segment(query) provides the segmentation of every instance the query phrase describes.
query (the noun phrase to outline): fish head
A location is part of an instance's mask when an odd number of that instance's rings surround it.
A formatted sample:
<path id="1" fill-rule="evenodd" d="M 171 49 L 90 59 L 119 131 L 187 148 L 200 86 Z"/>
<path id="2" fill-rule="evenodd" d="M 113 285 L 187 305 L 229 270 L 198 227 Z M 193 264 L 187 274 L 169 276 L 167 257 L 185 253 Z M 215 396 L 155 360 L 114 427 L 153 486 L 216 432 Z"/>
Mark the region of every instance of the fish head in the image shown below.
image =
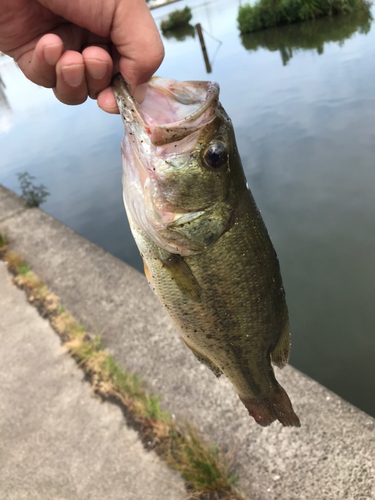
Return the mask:
<path id="1" fill-rule="evenodd" d="M 120 75 L 115 75 L 112 85 L 125 127 L 124 139 L 122 143 L 124 199 L 133 233 L 135 227 L 143 232 L 160 247 L 169 252 L 186 256 L 202 252 L 229 229 L 239 189 L 245 186 L 245 179 L 237 150 L 231 121 L 219 102 L 219 87 L 217 83 L 197 81 L 183 82 L 155 77 L 149 81 L 144 101 L 139 105 L 132 97 L 128 86 Z"/>

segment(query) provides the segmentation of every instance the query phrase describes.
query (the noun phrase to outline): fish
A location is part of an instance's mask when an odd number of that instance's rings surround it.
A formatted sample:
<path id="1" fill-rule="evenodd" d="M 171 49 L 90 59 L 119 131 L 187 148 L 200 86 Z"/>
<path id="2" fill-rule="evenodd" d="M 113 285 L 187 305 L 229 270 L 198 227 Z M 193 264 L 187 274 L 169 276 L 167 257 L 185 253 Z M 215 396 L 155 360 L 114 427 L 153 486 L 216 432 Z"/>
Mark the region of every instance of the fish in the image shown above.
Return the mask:
<path id="1" fill-rule="evenodd" d="M 224 374 L 233 385 L 240 399 L 254 420 L 263 427 L 277 420 L 284 426 L 301 426 L 286 392 L 276 379 L 272 365 L 283 367 L 288 361 L 290 342 L 288 313 L 278 259 L 259 210 L 248 186 L 237 148 L 232 122 L 219 101 L 219 86 L 216 82 L 194 81 L 181 82 L 154 76 L 148 83 L 145 97 L 141 105 L 135 101 L 125 80 L 118 73 L 111 82 L 125 130 L 122 146 L 124 202 L 131 230 L 144 262 L 145 274 L 150 285 L 179 331 L 183 340 L 199 361 L 205 364 L 217 377 Z"/>

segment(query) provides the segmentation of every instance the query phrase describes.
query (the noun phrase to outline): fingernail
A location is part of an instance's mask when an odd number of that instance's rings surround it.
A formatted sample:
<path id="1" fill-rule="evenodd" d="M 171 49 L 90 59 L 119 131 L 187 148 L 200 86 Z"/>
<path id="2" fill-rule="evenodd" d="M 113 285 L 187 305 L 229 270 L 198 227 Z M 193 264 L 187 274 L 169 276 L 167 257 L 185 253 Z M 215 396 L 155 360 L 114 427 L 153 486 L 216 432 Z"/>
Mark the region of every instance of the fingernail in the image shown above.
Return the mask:
<path id="1" fill-rule="evenodd" d="M 148 83 L 144 83 L 137 86 L 132 93 L 134 99 L 140 104 L 142 103 L 145 98 L 147 91 L 148 87 Z"/>
<path id="2" fill-rule="evenodd" d="M 61 55 L 61 44 L 52 44 L 45 47 L 43 53 L 44 53 L 44 57 L 47 63 L 52 66 L 55 66 Z"/>
<path id="3" fill-rule="evenodd" d="M 98 80 L 102 79 L 107 74 L 108 70 L 108 63 L 102 61 L 96 60 L 88 59 L 86 61 L 87 63 L 86 68 L 88 73 L 93 79 Z"/>
<path id="4" fill-rule="evenodd" d="M 77 64 L 79 65 L 72 65 L 64 67 L 61 68 L 62 74 L 64 80 L 69 86 L 76 87 L 80 85 L 82 83 L 84 74 L 83 69 L 83 65 L 81 64 Z"/>

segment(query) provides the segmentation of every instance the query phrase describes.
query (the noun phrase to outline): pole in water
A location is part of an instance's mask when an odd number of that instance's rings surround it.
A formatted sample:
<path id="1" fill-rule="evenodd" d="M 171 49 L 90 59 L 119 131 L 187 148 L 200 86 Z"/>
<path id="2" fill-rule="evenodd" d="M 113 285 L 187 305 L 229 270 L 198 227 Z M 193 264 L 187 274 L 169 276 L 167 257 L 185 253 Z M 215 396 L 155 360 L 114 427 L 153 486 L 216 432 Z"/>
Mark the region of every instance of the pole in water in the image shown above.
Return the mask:
<path id="1" fill-rule="evenodd" d="M 195 26 L 197 31 L 202 51 L 206 67 L 206 69 L 207 73 L 211 73 L 211 66 L 209 61 L 207 52 L 203 36 L 201 24 L 199 23 Z"/>

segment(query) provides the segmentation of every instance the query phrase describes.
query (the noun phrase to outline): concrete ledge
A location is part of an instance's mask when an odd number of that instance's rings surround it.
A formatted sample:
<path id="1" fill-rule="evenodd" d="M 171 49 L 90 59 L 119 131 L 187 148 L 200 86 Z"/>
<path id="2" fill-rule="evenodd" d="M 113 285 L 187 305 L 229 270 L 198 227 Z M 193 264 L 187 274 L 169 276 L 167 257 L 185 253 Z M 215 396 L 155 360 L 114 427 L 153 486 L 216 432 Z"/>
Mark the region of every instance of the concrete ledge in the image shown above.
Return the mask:
<path id="1" fill-rule="evenodd" d="M 25 202 L 13 192 L 5 189 L 0 189 L 0 221 L 2 221 L 9 217 L 21 212 L 27 208 Z"/>
<path id="2" fill-rule="evenodd" d="M 104 404 L 97 398 L 93 397 L 88 383 L 72 358 L 62 349 L 60 340 L 47 320 L 41 317 L 35 307 L 28 303 L 25 293 L 12 285 L 11 277 L 4 262 L 0 262 L 0 395 L 0 500 L 136 500 L 186 500 L 187 494 L 182 477 L 163 463 L 154 451 L 150 452 L 144 448 L 136 431 L 127 426 L 120 408 L 112 404 Z"/>
<path id="3" fill-rule="evenodd" d="M 301 429 L 282 428 L 277 422 L 267 429 L 260 428 L 250 418 L 227 380 L 215 378 L 208 369 L 199 364 L 184 345 L 170 321 L 149 289 L 145 279 L 136 271 L 38 209 L 21 210 L 23 203 L 18 199 L 18 209 L 12 206 L 13 214 L 0 221 L 0 231 L 6 231 L 11 242 L 11 249 L 21 254 L 38 274 L 44 278 L 49 288 L 57 294 L 75 317 L 93 331 L 101 333 L 104 343 L 121 364 L 142 375 L 149 389 L 162 394 L 164 406 L 178 417 L 193 420 L 205 435 L 223 447 L 234 451 L 234 464 L 239 474 L 241 487 L 250 500 L 340 500 L 344 498 L 356 500 L 367 500 L 375 497 L 375 420 L 357 409 L 290 366 L 276 374 L 289 394 L 302 424 Z M 0 214 L 7 214 L 7 201 L 16 199 L 9 191 L 0 186 Z"/>

